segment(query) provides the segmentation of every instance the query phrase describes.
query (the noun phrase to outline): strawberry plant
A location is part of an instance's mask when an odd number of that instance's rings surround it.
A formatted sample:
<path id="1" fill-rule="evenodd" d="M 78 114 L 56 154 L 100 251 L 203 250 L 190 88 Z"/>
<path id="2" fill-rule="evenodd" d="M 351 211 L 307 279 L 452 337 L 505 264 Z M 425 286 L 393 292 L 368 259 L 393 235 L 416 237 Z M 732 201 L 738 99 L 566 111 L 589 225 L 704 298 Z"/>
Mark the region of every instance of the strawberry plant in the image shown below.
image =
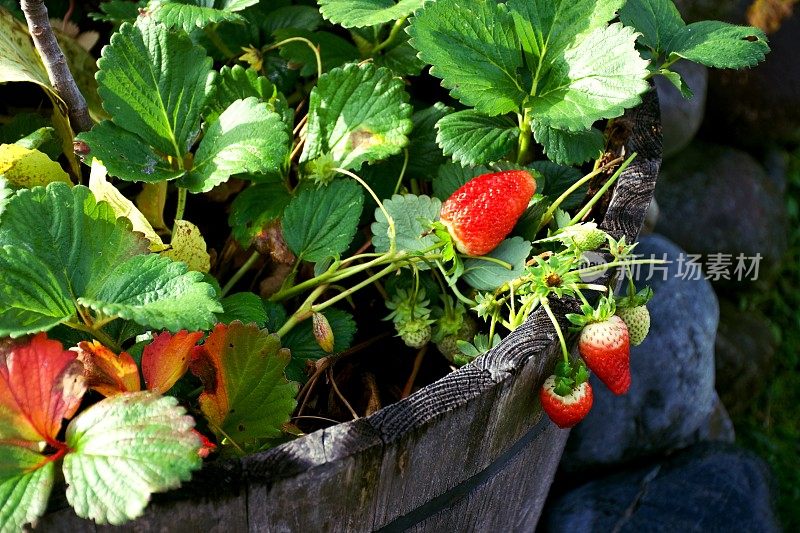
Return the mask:
<path id="1" fill-rule="evenodd" d="M 712 21 L 685 25 L 670 0 L 535 1 L 445 0 L 319 0 L 319 10 L 305 1 L 104 1 L 93 19 L 114 27 L 96 62 L 75 40 L 50 27 L 42 2 L 24 1 L 16 13 L 0 9 L 0 83 L 36 83 L 53 109 L 43 117 L 20 92 L 0 112 L 26 111 L 5 121 L 0 148 L 0 460 L 0 530 L 18 530 L 43 513 L 60 464 L 67 486 L 66 497 L 79 516 L 117 525 L 140 515 L 152 493 L 177 487 L 208 455 L 226 457 L 259 451 L 328 423 L 368 413 L 486 352 L 540 307 L 552 318 L 564 358 L 539 393 L 544 410 L 563 428 L 579 423 L 591 407 L 592 390 L 583 361 L 573 357 L 550 303 L 564 297 L 580 298 L 584 315 L 570 317 L 578 327 L 580 356 L 617 395 L 629 387 L 628 344 L 641 342 L 649 326 L 644 294 L 613 299 L 614 286 L 595 282 L 600 272 L 620 268 L 630 276 L 632 246 L 597 227 L 603 201 L 636 154 L 618 154 L 613 121 L 642 100 L 653 76 L 664 75 L 688 96 L 690 92 L 670 66 L 680 58 L 714 67 L 741 68 L 756 65 L 769 49 L 761 31 Z M 586 253 L 604 251 L 612 261 L 590 266 Z"/>

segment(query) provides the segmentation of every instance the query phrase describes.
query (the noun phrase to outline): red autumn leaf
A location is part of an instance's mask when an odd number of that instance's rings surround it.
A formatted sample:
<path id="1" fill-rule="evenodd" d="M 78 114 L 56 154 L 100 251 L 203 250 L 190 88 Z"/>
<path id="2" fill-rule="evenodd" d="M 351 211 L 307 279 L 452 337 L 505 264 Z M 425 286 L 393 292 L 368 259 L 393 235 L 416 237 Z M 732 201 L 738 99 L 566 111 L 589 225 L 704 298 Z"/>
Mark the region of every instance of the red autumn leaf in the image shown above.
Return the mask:
<path id="1" fill-rule="evenodd" d="M 107 397 L 126 392 L 136 392 L 141 390 L 138 367 L 132 357 L 126 352 L 122 352 L 118 356 L 108 348 L 96 341 L 88 342 L 79 342 L 78 349 L 78 359 L 84 364 L 84 376 L 88 387 Z"/>
<path id="2" fill-rule="evenodd" d="M 254 324 L 245 325 L 237 320 L 228 325 L 218 324 L 197 351 L 191 362 L 191 371 L 199 377 L 204 386 L 204 391 L 198 399 L 200 406 L 219 442 L 223 439 L 240 445 L 260 439 L 279 437 L 282 433 L 282 425 L 289 420 L 290 415 L 295 406 L 296 385 L 286 379 L 284 371 L 290 359 L 290 352 L 281 346 L 279 337 L 259 328 Z"/>
<path id="3" fill-rule="evenodd" d="M 79 406 L 86 389 L 82 373 L 82 366 L 74 352 L 64 350 L 60 342 L 48 339 L 43 332 L 24 343 L 8 342 L 0 344 L 0 440 L 15 441 L 46 442 L 53 445 L 62 424 L 62 420 L 71 418 Z"/>
<path id="4" fill-rule="evenodd" d="M 184 329 L 173 335 L 167 332 L 157 335 L 149 345 L 144 348 L 141 361 L 142 371 L 147 389 L 155 391 L 163 394 L 167 391 L 185 374 L 188 369 L 193 352 L 196 348 L 196 344 L 203 335 L 202 331 L 189 333 Z"/>

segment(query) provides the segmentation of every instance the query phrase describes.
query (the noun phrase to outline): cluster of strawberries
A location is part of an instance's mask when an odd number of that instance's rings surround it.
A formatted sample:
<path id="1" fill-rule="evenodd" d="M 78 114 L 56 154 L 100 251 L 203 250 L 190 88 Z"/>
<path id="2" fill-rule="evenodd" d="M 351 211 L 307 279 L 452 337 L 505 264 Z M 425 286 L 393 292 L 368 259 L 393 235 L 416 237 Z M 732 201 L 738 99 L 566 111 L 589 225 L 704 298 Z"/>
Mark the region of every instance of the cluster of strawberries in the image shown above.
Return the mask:
<path id="1" fill-rule="evenodd" d="M 564 428 L 572 427 L 586 416 L 593 404 L 593 394 L 586 366 L 616 395 L 627 393 L 631 383 L 630 362 L 630 346 L 640 344 L 649 332 L 650 318 L 646 305 L 653 292 L 647 289 L 637 294 L 630 292 L 627 297 L 616 301 L 612 298 L 602 298 L 595 309 L 587 304 L 583 306 L 584 314 L 567 316 L 575 325 L 581 328 L 578 347 L 582 361 L 572 365 L 565 355 L 565 361 L 557 366 L 554 374 L 547 378 L 539 393 L 543 409 L 558 426 Z M 454 193 L 442 206 L 441 219 L 460 252 L 475 255 L 482 255 L 491 251 L 510 233 L 517 221 L 525 211 L 536 189 L 536 182 L 528 171 L 514 170 L 481 175 L 472 179 Z M 604 240 L 607 236 L 599 230 L 593 231 Z M 583 249 L 592 249 L 600 245 L 600 241 Z"/>

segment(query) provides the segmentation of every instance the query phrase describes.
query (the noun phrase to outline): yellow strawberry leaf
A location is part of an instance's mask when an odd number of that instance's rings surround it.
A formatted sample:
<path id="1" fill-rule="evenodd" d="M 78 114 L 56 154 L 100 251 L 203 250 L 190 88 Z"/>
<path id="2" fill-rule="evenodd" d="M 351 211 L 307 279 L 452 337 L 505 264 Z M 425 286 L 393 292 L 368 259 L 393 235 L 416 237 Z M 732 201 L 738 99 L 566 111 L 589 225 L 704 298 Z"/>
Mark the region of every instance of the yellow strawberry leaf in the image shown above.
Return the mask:
<path id="1" fill-rule="evenodd" d="M 131 222 L 133 230 L 142 233 L 150 242 L 149 248 L 151 252 L 159 252 L 168 248 L 139 209 L 112 184 L 106 179 L 106 170 L 101 161 L 95 158 L 92 162 L 89 183 L 89 188 L 98 201 L 103 200 L 110 204 L 117 217 L 125 217 Z"/>
<path id="2" fill-rule="evenodd" d="M 207 251 L 206 243 L 198 227 L 186 220 L 176 220 L 169 249 L 160 254 L 176 261 L 181 261 L 187 264 L 191 270 L 207 273 L 210 268 L 210 256 Z"/>
<path id="3" fill-rule="evenodd" d="M 31 149 L 15 144 L 0 144 L 0 172 L 12 186 L 18 187 L 31 188 L 35 186 L 44 186 L 52 182 L 62 182 L 72 185 L 69 176 L 58 163 L 53 161 L 44 153 L 36 149 Z"/>
<path id="4" fill-rule="evenodd" d="M 135 203 L 141 212 L 152 225 L 156 231 L 162 232 L 168 232 L 168 229 L 164 221 L 163 212 L 166 203 L 168 183 L 165 181 L 155 183 L 144 183 L 141 192 L 136 196 Z"/>
<path id="5" fill-rule="evenodd" d="M 27 82 L 39 85 L 45 92 L 53 104 L 53 124 L 62 140 L 62 148 L 69 162 L 70 168 L 75 176 L 80 175 L 80 167 L 74 153 L 72 145 L 73 133 L 69 124 L 67 106 L 58 95 L 50 83 L 47 73 L 28 33 L 27 25 L 16 19 L 6 10 L 0 8 L 0 84 L 11 82 Z"/>

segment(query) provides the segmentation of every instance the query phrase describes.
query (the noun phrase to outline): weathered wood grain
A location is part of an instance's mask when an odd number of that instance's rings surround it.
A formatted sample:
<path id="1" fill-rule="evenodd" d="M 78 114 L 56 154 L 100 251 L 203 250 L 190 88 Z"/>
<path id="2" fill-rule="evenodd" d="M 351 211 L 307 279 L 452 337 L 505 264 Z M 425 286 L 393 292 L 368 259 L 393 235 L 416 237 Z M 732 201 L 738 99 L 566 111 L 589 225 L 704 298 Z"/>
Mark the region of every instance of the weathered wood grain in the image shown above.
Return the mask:
<path id="1" fill-rule="evenodd" d="M 533 531 L 568 434 L 546 419 L 537 400 L 537 391 L 560 355 L 555 331 L 541 308 L 526 323 L 485 356 L 367 418 L 331 427 L 239 461 L 211 463 L 180 491 L 157 496 L 143 517 L 123 529 L 132 531 L 348 531 Z M 617 140 L 620 154 L 640 154 L 621 176 L 601 224 L 609 233 L 635 240 L 653 194 L 661 157 L 661 137 L 657 97 L 653 91 L 644 96 L 642 104 L 615 121 L 626 136 Z M 93 531 L 95 524 L 70 518 L 70 510 L 54 510 L 42 520 L 37 529 L 49 531 Z M 570 298 L 552 303 L 563 327 L 568 326 L 563 313 L 575 311 L 579 304 Z"/>

